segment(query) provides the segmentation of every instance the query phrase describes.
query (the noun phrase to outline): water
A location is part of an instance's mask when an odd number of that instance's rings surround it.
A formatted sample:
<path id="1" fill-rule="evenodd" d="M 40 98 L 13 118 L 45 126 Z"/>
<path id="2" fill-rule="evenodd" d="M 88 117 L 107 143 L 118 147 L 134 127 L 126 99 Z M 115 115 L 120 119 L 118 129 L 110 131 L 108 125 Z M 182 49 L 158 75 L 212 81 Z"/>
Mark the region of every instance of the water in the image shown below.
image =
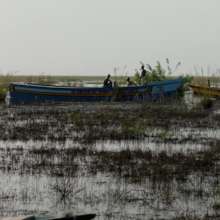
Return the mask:
<path id="1" fill-rule="evenodd" d="M 169 219 L 184 213 L 190 213 L 194 215 L 202 216 L 208 213 L 212 216 L 215 212 L 213 206 L 219 198 L 215 192 L 218 188 L 218 184 L 219 178 L 210 174 L 205 174 L 198 172 L 194 172 L 183 180 L 176 179 L 175 177 L 168 179 L 155 179 L 150 176 L 144 177 L 140 180 L 130 177 L 126 178 L 114 172 L 102 172 L 94 170 L 91 171 L 91 162 L 94 163 L 96 159 L 90 154 L 92 152 L 101 151 L 117 152 L 129 149 L 131 152 L 135 150 L 150 151 L 156 154 L 166 151 L 169 156 L 177 152 L 187 154 L 198 152 L 207 148 L 201 145 L 189 145 L 184 148 L 183 145 L 167 144 L 161 143 L 157 145 L 156 143 L 141 141 L 99 141 L 91 146 L 82 146 L 70 140 L 65 142 L 33 141 L 31 140 L 26 142 L 20 141 L 0 141 L 1 154 L 0 173 L 1 177 L 0 182 L 0 212 L 1 216 L 24 214 L 47 213 L 59 214 L 61 212 L 69 212 L 70 210 L 76 214 L 89 213 L 94 212 L 99 214 L 98 219 L 116 219 L 126 219 L 131 216 L 134 219 L 166 218 Z M 60 150 L 67 150 L 75 148 L 76 152 L 80 149 L 88 150 L 89 147 L 91 152 L 78 153 L 78 155 L 66 155 Z M 101 164 L 108 167 L 114 160 Z M 54 149 L 58 149 L 58 153 L 52 157 Z M 67 190 L 66 197 L 62 199 L 62 194 Z M 50 157 L 47 153 L 42 150 L 49 150 Z M 73 173 L 69 169 L 76 169 Z M 77 164 L 78 168 L 72 168 Z M 37 153 L 33 154 L 34 149 Z"/>
<path id="2" fill-rule="evenodd" d="M 190 213 L 202 216 L 208 213 L 211 215 L 214 212 L 212 208 L 215 202 L 213 181 L 210 177 L 206 177 L 203 181 L 199 181 L 201 177 L 198 175 L 194 175 L 185 182 L 181 184 L 175 181 L 163 182 L 154 182 L 150 179 L 146 178 L 144 182 L 140 184 L 131 184 L 120 178 L 116 178 L 110 175 L 102 174 L 91 176 L 84 175 L 80 172 L 74 177 L 52 177 L 42 174 L 28 175 L 16 173 L 10 174 L 1 172 L 0 189 L 0 197 L 1 201 L 0 212 L 2 216 L 6 215 L 30 214 L 42 212 L 49 213 L 49 212 L 56 213 L 72 211 L 76 214 L 95 212 L 99 215 L 98 219 L 108 219 L 107 216 L 111 215 L 113 219 L 119 219 L 119 215 L 125 219 L 129 217 L 144 219 L 159 217 L 160 218 L 171 218 L 179 215 L 182 213 Z M 70 189 L 69 193 L 65 201 L 61 199 L 62 190 L 64 190 L 64 187 Z M 56 190 L 57 184 L 60 188 L 60 191 Z"/>
<path id="3" fill-rule="evenodd" d="M 121 179 L 110 176 L 100 175 L 90 177 L 81 175 L 71 178 L 50 177 L 46 175 L 30 175 L 6 174 L 1 172 L 1 178 L 0 183 L 1 187 L 0 200 L 1 198 L 0 212 L 2 216 L 23 214 L 44 213 L 50 213 L 57 214 L 70 211 L 70 210 L 76 214 L 96 212 L 100 216 L 96 219 L 107 219 L 108 214 L 113 217 L 110 219 L 119 219 L 119 216 L 123 216 L 123 220 L 132 215 L 134 218 L 147 219 L 159 217 L 160 218 L 171 218 L 179 215 L 182 213 L 190 213 L 202 216 L 207 213 L 212 214 L 214 213 L 212 206 L 215 202 L 215 198 L 213 194 L 213 180 L 206 178 L 202 182 L 198 181 L 201 177 L 194 175 L 185 182 L 181 184 L 175 181 L 165 182 L 154 182 L 148 178 L 142 184 L 132 184 L 125 182 Z M 62 191 L 62 186 L 70 189 L 69 193 L 65 201 L 61 199 L 61 192 L 56 190 L 57 184 Z"/>
<path id="4" fill-rule="evenodd" d="M 6 109 L 2 107 L 1 111 L 0 122 L 2 129 L 0 133 L 0 216 L 12 216 L 42 213 L 57 215 L 71 211 L 75 214 L 97 213 L 97 219 L 170 219 L 183 216 L 193 216 L 202 217 L 206 215 L 217 216 L 219 211 L 218 204 L 220 204 L 219 177 L 220 166 L 218 145 L 220 137 L 220 131 L 217 120 L 214 127 L 198 126 L 190 122 L 184 126 L 179 126 L 176 122 L 167 127 L 145 127 L 144 136 L 139 139 L 115 140 L 98 138 L 89 142 L 82 140 L 83 132 L 77 129 L 71 121 L 66 120 L 64 116 L 73 110 L 74 106 L 65 107 L 61 106 L 55 109 L 43 107 L 34 107 L 27 110 L 25 107 Z M 75 106 L 76 111 L 83 109 L 90 112 L 97 111 L 101 106 Z M 127 107 L 123 106 L 120 111 Z"/>

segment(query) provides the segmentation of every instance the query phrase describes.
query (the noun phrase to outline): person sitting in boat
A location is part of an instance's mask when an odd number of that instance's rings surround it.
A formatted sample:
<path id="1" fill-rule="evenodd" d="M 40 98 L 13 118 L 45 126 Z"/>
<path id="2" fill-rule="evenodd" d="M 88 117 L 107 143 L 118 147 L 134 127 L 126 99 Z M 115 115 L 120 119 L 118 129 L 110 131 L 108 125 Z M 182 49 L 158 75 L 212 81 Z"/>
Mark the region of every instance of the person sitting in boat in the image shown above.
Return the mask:
<path id="1" fill-rule="evenodd" d="M 107 77 L 104 81 L 103 86 L 108 88 L 112 88 L 112 82 L 110 78 L 111 76 L 109 73 Z"/>
<path id="2" fill-rule="evenodd" d="M 136 85 L 130 78 L 129 76 L 127 79 L 127 86 L 135 86 Z"/>

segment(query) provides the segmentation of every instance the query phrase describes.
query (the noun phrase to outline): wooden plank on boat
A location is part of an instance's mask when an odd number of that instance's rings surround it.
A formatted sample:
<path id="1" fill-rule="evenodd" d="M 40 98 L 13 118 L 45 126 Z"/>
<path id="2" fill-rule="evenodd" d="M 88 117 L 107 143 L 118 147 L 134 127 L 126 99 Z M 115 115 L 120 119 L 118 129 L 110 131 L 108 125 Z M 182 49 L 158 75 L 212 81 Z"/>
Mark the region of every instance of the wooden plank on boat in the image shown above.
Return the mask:
<path id="1" fill-rule="evenodd" d="M 190 85 L 190 86 L 195 94 L 196 94 L 204 96 L 215 97 L 220 97 L 220 88 L 212 87 L 205 86 L 201 85 Z"/>

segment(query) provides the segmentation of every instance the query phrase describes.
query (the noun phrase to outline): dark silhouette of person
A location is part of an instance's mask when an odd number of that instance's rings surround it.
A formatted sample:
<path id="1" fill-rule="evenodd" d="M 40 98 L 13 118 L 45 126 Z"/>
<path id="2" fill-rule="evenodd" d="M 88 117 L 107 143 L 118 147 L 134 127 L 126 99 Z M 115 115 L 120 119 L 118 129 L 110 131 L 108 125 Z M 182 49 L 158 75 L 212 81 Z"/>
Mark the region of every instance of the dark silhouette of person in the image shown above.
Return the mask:
<path id="1" fill-rule="evenodd" d="M 210 80 L 208 78 L 208 86 L 210 89 L 211 85 Z"/>
<path id="2" fill-rule="evenodd" d="M 104 81 L 103 86 L 108 88 L 112 88 L 112 81 L 110 79 L 111 75 L 109 73 L 107 77 Z"/>
<path id="3" fill-rule="evenodd" d="M 146 76 L 147 72 L 143 64 L 141 67 L 141 77 L 142 79 Z"/>
<path id="4" fill-rule="evenodd" d="M 129 76 L 127 79 L 127 86 L 134 86 L 135 84 L 133 81 L 132 82 Z"/>

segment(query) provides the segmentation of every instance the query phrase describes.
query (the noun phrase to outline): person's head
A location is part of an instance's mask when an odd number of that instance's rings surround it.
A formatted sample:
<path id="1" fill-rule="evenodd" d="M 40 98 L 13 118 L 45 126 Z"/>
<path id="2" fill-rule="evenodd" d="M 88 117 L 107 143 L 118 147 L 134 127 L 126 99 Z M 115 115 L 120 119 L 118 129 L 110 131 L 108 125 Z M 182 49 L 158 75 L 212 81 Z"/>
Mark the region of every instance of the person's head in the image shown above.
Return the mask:
<path id="1" fill-rule="evenodd" d="M 128 83 L 130 81 L 130 77 L 128 77 L 127 80 Z"/>
<path id="2" fill-rule="evenodd" d="M 142 70 L 145 68 L 143 64 L 141 67 Z"/>
<path id="3" fill-rule="evenodd" d="M 107 77 L 109 79 L 111 76 L 109 73 Z"/>

